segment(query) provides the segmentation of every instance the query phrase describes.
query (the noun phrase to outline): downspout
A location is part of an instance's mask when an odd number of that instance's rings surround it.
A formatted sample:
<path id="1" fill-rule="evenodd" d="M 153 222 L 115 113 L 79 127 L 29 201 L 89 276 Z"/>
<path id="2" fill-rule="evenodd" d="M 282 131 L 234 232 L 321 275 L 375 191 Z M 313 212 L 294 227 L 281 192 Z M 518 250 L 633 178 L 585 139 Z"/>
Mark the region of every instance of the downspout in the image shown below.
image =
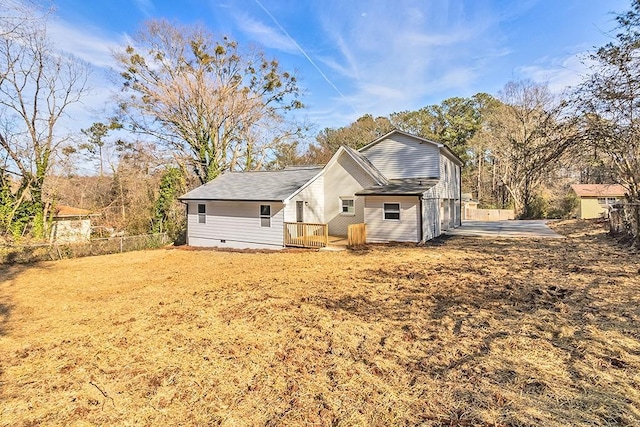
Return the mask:
<path id="1" fill-rule="evenodd" d="M 419 204 L 419 224 L 420 222 L 419 231 L 419 245 L 424 243 L 424 238 L 423 217 L 423 196 L 422 194 L 418 196 Z"/>
<path id="2" fill-rule="evenodd" d="M 188 218 L 189 210 L 189 203 L 182 200 L 178 200 L 185 205 L 185 243 L 188 247 L 189 245 L 189 229 L 188 231 L 189 223 L 189 216 Z"/>
<path id="3" fill-rule="evenodd" d="M 461 184 L 462 166 L 460 166 L 459 171 L 459 176 L 458 181 L 459 189 L 458 210 L 458 226 L 459 228 L 462 224 L 461 225 L 462 217 L 462 188 Z"/>

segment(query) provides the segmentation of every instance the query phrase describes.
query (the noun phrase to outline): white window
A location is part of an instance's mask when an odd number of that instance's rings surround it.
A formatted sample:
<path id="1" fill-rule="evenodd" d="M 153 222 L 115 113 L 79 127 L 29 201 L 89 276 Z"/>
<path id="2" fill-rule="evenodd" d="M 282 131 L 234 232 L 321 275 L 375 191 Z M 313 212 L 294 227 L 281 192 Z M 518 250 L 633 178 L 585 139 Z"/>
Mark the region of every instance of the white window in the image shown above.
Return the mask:
<path id="1" fill-rule="evenodd" d="M 355 202 L 353 197 L 342 197 L 340 198 L 341 202 L 341 209 L 340 213 L 344 215 L 355 215 Z"/>
<path id="2" fill-rule="evenodd" d="M 271 227 L 271 214 L 270 205 L 260 205 L 260 223 L 261 227 Z"/>
<path id="3" fill-rule="evenodd" d="M 598 198 L 598 203 L 602 205 L 612 205 L 617 203 L 618 202 L 616 198 L 614 197 L 609 197 L 607 198 Z"/>
<path id="4" fill-rule="evenodd" d="M 383 208 L 383 215 L 384 220 L 392 220 L 399 221 L 400 219 L 400 204 L 398 203 L 384 203 Z"/>
<path id="5" fill-rule="evenodd" d="M 206 223 L 206 204 L 198 204 L 198 223 L 202 223 L 202 224 Z"/>

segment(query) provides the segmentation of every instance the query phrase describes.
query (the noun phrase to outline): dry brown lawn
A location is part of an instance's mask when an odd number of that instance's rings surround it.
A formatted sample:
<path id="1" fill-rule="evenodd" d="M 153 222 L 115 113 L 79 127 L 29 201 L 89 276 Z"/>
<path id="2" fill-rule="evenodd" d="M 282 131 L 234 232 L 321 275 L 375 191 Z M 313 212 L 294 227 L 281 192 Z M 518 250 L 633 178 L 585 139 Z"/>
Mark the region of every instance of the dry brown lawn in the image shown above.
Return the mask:
<path id="1" fill-rule="evenodd" d="M 19 266 L 0 266 L 0 425 L 43 425 L 408 426 L 599 426 L 640 425 L 640 262 L 638 254 L 614 244 L 597 225 L 572 221 L 554 226 L 569 238 L 561 240 L 451 238 L 420 248 L 405 246 L 377 247 L 355 252 L 285 251 L 281 253 L 245 253 L 204 250 L 165 249 Z"/>

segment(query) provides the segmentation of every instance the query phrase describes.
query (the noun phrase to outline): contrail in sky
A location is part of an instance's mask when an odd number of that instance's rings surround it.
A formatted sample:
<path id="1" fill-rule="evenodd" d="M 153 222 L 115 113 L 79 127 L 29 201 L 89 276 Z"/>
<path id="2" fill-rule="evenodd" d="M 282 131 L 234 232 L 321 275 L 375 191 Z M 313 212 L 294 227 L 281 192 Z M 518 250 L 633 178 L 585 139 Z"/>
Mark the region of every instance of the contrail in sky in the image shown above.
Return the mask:
<path id="1" fill-rule="evenodd" d="M 255 0 L 255 1 L 273 21 L 277 27 L 281 30 L 305 57 L 309 62 L 319 73 L 328 84 L 345 100 L 347 100 L 346 96 L 341 92 L 338 88 L 325 74 L 305 51 L 289 34 L 280 24 L 277 20 L 266 8 L 259 0 Z M 359 114 L 353 105 L 349 104 L 349 105 L 353 110 L 356 114 Z"/>

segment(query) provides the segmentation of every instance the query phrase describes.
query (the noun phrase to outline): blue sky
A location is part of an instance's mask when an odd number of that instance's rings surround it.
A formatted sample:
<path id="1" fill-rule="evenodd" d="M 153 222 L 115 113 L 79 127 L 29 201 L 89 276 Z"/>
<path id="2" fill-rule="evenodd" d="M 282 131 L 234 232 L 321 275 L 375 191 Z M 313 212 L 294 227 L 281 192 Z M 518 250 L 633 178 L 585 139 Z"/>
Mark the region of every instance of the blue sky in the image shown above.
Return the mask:
<path id="1" fill-rule="evenodd" d="M 147 18 L 163 18 L 184 24 L 201 23 L 218 35 L 226 35 L 244 45 L 259 45 L 270 56 L 279 59 L 284 69 L 297 72 L 306 94 L 302 101 L 308 106 L 300 115 L 316 125 L 316 130 L 347 125 L 363 114 L 384 115 L 403 110 L 414 110 L 456 96 L 467 97 L 479 92 L 496 94 L 508 81 L 527 78 L 547 82 L 556 93 L 578 82 L 585 68 L 580 59 L 586 52 L 607 42 L 615 25 L 613 13 L 629 10 L 630 0 L 397 0 L 393 1 L 331 0 L 172 0 L 55 0 L 57 19 L 50 27 L 59 47 L 75 54 L 95 66 L 92 79 L 93 93 L 86 101 L 86 111 L 97 114 L 96 120 L 105 119 L 103 108 L 108 107 L 108 93 L 116 87 L 106 76 L 111 63 L 110 48 L 125 44 Z"/>

